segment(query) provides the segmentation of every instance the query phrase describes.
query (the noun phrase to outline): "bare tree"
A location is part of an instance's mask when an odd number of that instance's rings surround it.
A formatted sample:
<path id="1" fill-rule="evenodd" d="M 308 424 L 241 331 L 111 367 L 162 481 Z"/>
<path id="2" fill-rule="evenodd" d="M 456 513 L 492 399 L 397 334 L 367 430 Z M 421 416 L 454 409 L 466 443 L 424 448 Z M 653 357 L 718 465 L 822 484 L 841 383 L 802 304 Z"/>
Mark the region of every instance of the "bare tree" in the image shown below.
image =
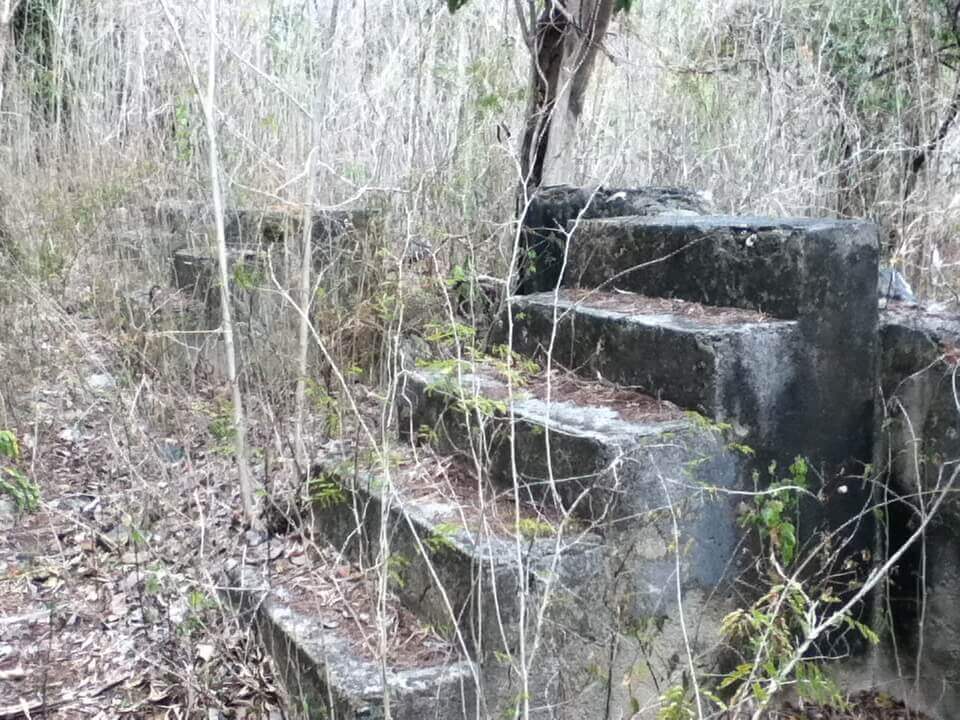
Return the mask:
<path id="1" fill-rule="evenodd" d="M 13 17 L 20 3 L 20 0 L 3 0 L 0 4 L 0 109 L 2 109 L 5 92 L 7 73 L 6 69 L 8 60 L 7 56 L 13 45 L 12 38 L 12 28 L 11 28 Z"/>
<path id="2" fill-rule="evenodd" d="M 221 299 L 221 331 L 223 339 L 228 381 L 232 393 L 235 452 L 237 460 L 241 498 L 248 525 L 255 528 L 260 526 L 254 495 L 252 476 L 247 456 L 246 439 L 246 427 L 243 398 L 238 378 L 230 297 L 230 282 L 225 232 L 217 131 L 216 126 L 216 62 L 218 33 L 217 22 L 218 0 L 209 0 L 208 17 L 209 26 L 208 67 L 206 93 L 202 92 L 198 77 L 189 58 L 189 54 L 167 4 L 166 0 L 161 1 L 167 20 L 176 38 L 188 68 L 194 88 L 201 102 L 208 143 L 209 175 L 212 187 L 212 196 Z"/>
<path id="3" fill-rule="evenodd" d="M 538 18 L 531 17 L 525 32 L 532 59 L 529 98 L 521 149 L 521 167 L 526 188 L 535 188 L 541 185 L 576 181 L 570 148 L 575 139 L 587 89 L 596 64 L 596 58 L 615 8 L 615 0 L 550 0 Z"/>

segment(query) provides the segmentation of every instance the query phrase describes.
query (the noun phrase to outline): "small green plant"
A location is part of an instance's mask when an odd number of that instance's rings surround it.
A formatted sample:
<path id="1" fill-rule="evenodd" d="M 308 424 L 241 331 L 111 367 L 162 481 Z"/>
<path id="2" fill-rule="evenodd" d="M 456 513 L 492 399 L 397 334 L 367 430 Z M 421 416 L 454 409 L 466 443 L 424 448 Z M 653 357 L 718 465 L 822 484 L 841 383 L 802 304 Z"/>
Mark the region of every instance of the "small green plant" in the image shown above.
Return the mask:
<path id="1" fill-rule="evenodd" d="M 403 588 L 406 584 L 405 577 L 405 573 L 410 564 L 410 560 L 404 556 L 399 554 L 391 554 L 387 561 L 387 570 L 388 576 L 399 588 Z"/>
<path id="2" fill-rule="evenodd" d="M 216 602 L 205 593 L 199 590 L 191 590 L 186 596 L 187 612 L 185 618 L 177 628 L 178 632 L 187 637 L 202 633 L 207 625 L 207 614 L 216 606 Z"/>
<path id="3" fill-rule="evenodd" d="M 684 414 L 697 428 L 717 434 L 722 435 L 732 431 L 734 427 L 729 423 L 719 421 L 715 421 L 696 411 L 688 411 Z"/>
<path id="4" fill-rule="evenodd" d="M 463 413 L 469 413 L 474 412 L 479 416 L 491 418 L 498 414 L 504 414 L 508 411 L 508 406 L 506 402 L 501 400 L 497 400 L 477 395 L 475 396 L 463 396 L 457 399 L 455 407 Z"/>
<path id="5" fill-rule="evenodd" d="M 548 522 L 535 518 L 521 518 L 517 524 L 517 530 L 525 539 L 536 539 L 555 536 L 555 528 Z"/>
<path id="6" fill-rule="evenodd" d="M 667 689 L 660 699 L 660 708 L 657 716 L 657 720 L 693 720 L 697 714 L 687 690 L 680 684 Z"/>
<path id="7" fill-rule="evenodd" d="M 734 442 L 730 442 L 727 446 L 729 450 L 736 452 L 745 457 L 754 457 L 756 454 L 755 450 L 750 446 L 745 444 Z"/>
<path id="8" fill-rule="evenodd" d="M 523 714 L 522 710 L 528 697 L 528 695 L 524 693 L 518 693 L 514 698 L 512 704 L 504 708 L 500 716 L 505 720 L 514 720 L 521 717 Z"/>
<path id="9" fill-rule="evenodd" d="M 163 589 L 162 576 L 159 570 L 154 569 L 150 569 L 147 573 L 144 579 L 144 590 L 147 595 L 159 595 Z"/>
<path id="10" fill-rule="evenodd" d="M 457 344 L 471 344 L 475 337 L 476 331 L 473 327 L 459 322 L 451 322 L 447 323 L 431 323 L 426 326 L 427 333 L 426 340 L 445 346 L 454 346 Z"/>
<path id="11" fill-rule="evenodd" d="M 751 696 L 760 703 L 768 702 L 764 681 L 776 678 L 782 683 L 789 680 L 802 700 L 844 708 L 846 702 L 840 689 L 815 660 L 800 659 L 787 673 L 788 663 L 792 662 L 798 646 L 805 636 L 816 610 L 837 603 L 839 599 L 825 592 L 815 600 L 811 599 L 800 584 L 793 581 L 775 585 L 749 608 L 736 610 L 728 614 L 721 623 L 721 633 L 732 645 L 743 648 L 749 661 L 741 663 L 720 681 L 719 690 L 735 688 L 730 705 Z M 880 640 L 874 631 L 847 613 L 840 621 L 875 645 Z"/>
<path id="12" fill-rule="evenodd" d="M 340 404 L 337 398 L 329 393 L 325 388 L 314 380 L 308 378 L 305 385 L 305 394 L 316 412 L 323 418 L 326 432 L 330 435 L 335 435 L 339 433 L 342 426 Z"/>
<path id="13" fill-rule="evenodd" d="M 40 495 L 39 486 L 15 465 L 20 457 L 20 450 L 18 441 L 14 432 L 9 430 L 0 430 L 0 492 L 11 497 L 16 505 L 18 512 L 34 512 L 39 509 Z"/>
<path id="14" fill-rule="evenodd" d="M 211 436 L 219 443 L 232 443 L 235 437 L 235 429 L 232 414 L 232 403 L 222 403 L 215 413 L 212 416 L 207 429 Z"/>
<path id="15" fill-rule="evenodd" d="M 261 287 L 264 281 L 264 274 L 263 270 L 255 265 L 240 262 L 234 267 L 233 278 L 234 282 L 238 288 L 249 291 Z"/>
<path id="16" fill-rule="evenodd" d="M 436 444 L 439 438 L 436 428 L 430 426 L 423 423 L 418 429 L 417 436 L 420 442 L 427 444 Z"/>
<path id="17" fill-rule="evenodd" d="M 431 535 L 423 539 L 423 543 L 430 553 L 434 554 L 438 554 L 444 551 L 455 549 L 453 538 L 460 529 L 459 526 L 449 523 L 440 523 L 435 526 Z"/>
<path id="18" fill-rule="evenodd" d="M 321 509 L 326 509 L 343 504 L 347 499 L 346 492 L 334 474 L 324 473 L 317 477 L 311 476 L 308 480 L 307 487 L 310 500 Z"/>
<path id="19" fill-rule="evenodd" d="M 763 542 L 768 542 L 786 567 L 793 562 L 796 553 L 797 541 L 797 521 L 800 494 L 808 488 L 808 465 L 804 458 L 798 456 L 789 467 L 789 474 L 787 478 L 771 481 L 767 492 L 756 495 L 754 499 L 754 506 L 743 515 L 740 520 L 742 527 L 756 527 Z M 771 478 L 775 478 L 777 471 L 776 463 L 772 462 L 767 470 Z M 754 472 L 754 485 L 759 485 L 759 474 Z"/>
<path id="20" fill-rule="evenodd" d="M 20 453 L 19 444 L 15 434 L 9 430 L 0 430 L 0 457 L 4 457 L 11 460 L 18 460 Z"/>

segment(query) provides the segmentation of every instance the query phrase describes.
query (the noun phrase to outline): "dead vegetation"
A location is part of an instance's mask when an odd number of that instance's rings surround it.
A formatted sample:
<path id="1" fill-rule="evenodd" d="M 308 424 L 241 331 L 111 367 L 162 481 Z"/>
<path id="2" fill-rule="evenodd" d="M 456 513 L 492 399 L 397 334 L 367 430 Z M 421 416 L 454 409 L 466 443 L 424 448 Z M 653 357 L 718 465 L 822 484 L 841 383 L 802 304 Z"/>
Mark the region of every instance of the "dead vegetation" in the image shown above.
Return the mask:
<path id="1" fill-rule="evenodd" d="M 185 335 L 182 320 L 207 308 L 170 288 L 173 246 L 203 247 L 207 236 L 152 231 L 143 209 L 181 202 L 208 204 L 202 112 L 158 6 L 120 0 L 72 5 L 49 1 L 39 27 L 57 17 L 65 40 L 48 56 L 0 55 L 0 423 L 20 440 L 19 470 L 40 490 L 40 508 L 30 513 L 0 495 L 0 717 L 275 718 L 287 714 L 267 659 L 218 598 L 226 566 L 246 562 L 269 574 L 304 608 L 351 628 L 358 648 L 376 657 L 372 579 L 316 544 L 302 528 L 267 541 L 244 526 L 229 424 L 231 404 L 211 334 Z M 439 3 L 224 3 L 221 19 L 219 132 L 229 205 L 301 211 L 304 204 L 306 159 L 318 147 L 316 204 L 326 209 L 376 209 L 383 224 L 376 238 L 328 263 L 314 290 L 305 442 L 319 460 L 333 441 L 356 442 L 368 424 L 379 440 L 392 436 L 391 386 L 404 355 L 417 355 L 458 324 L 480 336 L 490 317 L 476 318 L 476 297 L 457 297 L 465 279 L 510 275 L 518 143 L 527 75 L 526 51 L 509 3 L 491 8 L 476 0 L 450 18 Z M 586 139 L 573 150 L 581 177 L 595 182 L 683 184 L 710 190 L 724 211 L 871 216 L 885 224 L 889 255 L 934 295 L 956 286 L 956 131 L 937 134 L 951 104 L 954 71 L 929 69 L 941 52 L 913 39 L 917 68 L 890 66 L 922 99 L 916 110 L 850 107 L 838 76 L 812 55 L 805 24 L 787 22 L 807 4 L 708 3 L 699 9 L 659 3 L 614 21 L 592 102 L 585 109 Z M 276 314 L 241 338 L 243 369 L 253 469 L 264 504 L 287 514 L 305 472 L 294 449 L 291 315 Z M 599 402 L 635 420 L 681 416 L 674 406 L 612 387 L 599 394 L 566 375 L 553 375 L 551 398 Z M 444 640 L 397 609 L 390 614 L 390 662 L 417 664 L 448 652 Z M 762 317 L 624 297 L 597 306 L 674 313 L 706 322 L 759 322 Z M 427 493 L 459 504 L 470 517 L 474 469 L 438 463 Z M 785 713 L 794 718 L 917 718 L 897 703 L 866 695 L 846 715 L 812 707 Z M 192 56 L 201 57 L 207 41 L 203 8 L 176 2 L 172 11 Z M 267 308 L 289 308 L 269 277 L 254 282 Z M 882 71 L 902 42 L 898 35 L 873 62 Z M 513 530 L 507 507 L 499 510 L 500 529 Z M 919 150 L 910 166 L 908 193 L 902 159 Z M 346 596 L 354 613 L 330 609 Z M 542 381 L 529 389 L 545 398 Z"/>

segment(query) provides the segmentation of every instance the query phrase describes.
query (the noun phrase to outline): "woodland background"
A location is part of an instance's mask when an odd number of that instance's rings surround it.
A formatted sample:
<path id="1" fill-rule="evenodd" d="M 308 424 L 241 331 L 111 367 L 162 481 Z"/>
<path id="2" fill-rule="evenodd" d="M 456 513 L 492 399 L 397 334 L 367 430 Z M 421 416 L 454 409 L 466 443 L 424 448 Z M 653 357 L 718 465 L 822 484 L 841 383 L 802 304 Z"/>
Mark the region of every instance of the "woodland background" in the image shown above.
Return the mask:
<path id="1" fill-rule="evenodd" d="M 216 604 L 216 574 L 244 536 L 229 430 L 235 408 L 221 381 L 195 377 L 144 353 L 145 338 L 129 326 L 130 297 L 170 283 L 169 256 L 134 265 L 116 261 L 117 234 L 141 211 L 169 201 L 211 202 L 210 141 L 191 71 L 204 80 L 211 35 L 207 3 L 145 0 L 0 0 L 0 428 L 14 431 L 20 446 L 0 445 L 0 471 L 18 472 L 29 489 L 5 515 L 0 552 L 0 610 L 14 619 L 0 636 L 0 673 L 23 684 L 0 692 L 2 717 L 25 716 L 17 703 L 63 716 L 274 717 L 280 713 L 268 662 Z M 442 0 L 229 0 L 216 17 L 216 137 L 226 206 L 302 210 L 311 175 L 315 204 L 328 209 L 376 208 L 382 223 L 362 266 L 323 281 L 328 288 L 350 288 L 348 305 L 316 298 L 313 327 L 333 357 L 306 389 L 313 414 L 295 433 L 288 422 L 296 372 L 281 352 L 243 379 L 258 495 L 269 498 L 298 477 L 294 433 L 315 448 L 355 434 L 362 418 L 387 418 L 400 334 L 436 338 L 437 322 L 456 322 L 464 279 L 506 280 L 514 245 L 520 145 L 530 79 L 530 57 L 519 16 L 537 8 L 521 0 L 472 0 L 452 13 Z M 884 229 L 885 255 L 929 301 L 955 298 L 960 248 L 960 4 L 954 0 L 633 0 L 608 28 L 571 155 L 574 183 L 689 186 L 709 193 L 718 212 L 870 218 Z M 303 567 L 307 539 L 290 538 L 266 553 Z"/>

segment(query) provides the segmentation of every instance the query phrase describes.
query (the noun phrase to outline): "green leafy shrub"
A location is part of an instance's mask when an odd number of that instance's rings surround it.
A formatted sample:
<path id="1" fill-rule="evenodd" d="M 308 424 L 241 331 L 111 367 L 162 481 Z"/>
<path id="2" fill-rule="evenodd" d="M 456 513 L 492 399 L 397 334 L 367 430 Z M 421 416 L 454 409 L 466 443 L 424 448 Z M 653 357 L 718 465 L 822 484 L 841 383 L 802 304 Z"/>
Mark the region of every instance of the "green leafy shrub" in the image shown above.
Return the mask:
<path id="1" fill-rule="evenodd" d="M 40 496 L 39 486 L 16 466 L 20 458 L 20 449 L 16 435 L 10 430 L 0 430 L 0 492 L 9 496 L 13 499 L 19 512 L 34 512 L 39 508 Z"/>

